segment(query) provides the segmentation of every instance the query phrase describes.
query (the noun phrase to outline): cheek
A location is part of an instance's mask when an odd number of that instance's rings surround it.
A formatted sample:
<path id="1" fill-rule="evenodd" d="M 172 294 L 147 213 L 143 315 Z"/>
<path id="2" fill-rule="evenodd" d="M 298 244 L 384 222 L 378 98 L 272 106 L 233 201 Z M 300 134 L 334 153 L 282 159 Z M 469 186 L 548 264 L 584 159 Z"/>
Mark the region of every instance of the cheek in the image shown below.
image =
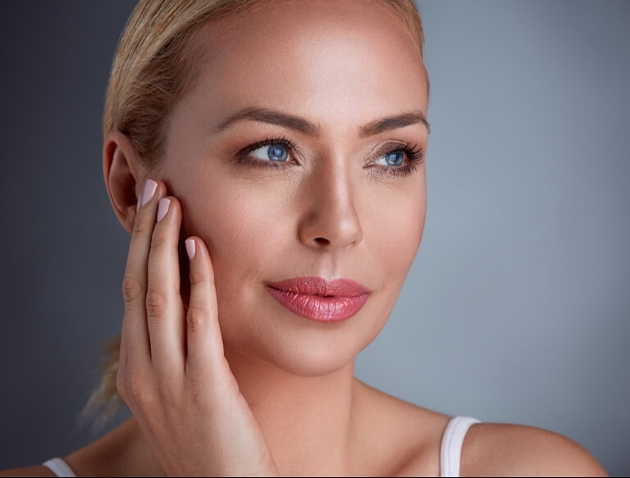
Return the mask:
<path id="1" fill-rule="evenodd" d="M 231 317 L 230 321 L 222 320 L 222 327 L 227 336 L 234 335 L 252 313 L 250 304 L 260 304 L 261 292 L 267 292 L 259 286 L 264 281 L 272 279 L 281 271 L 286 249 L 296 231 L 290 226 L 294 222 L 290 203 L 278 195 L 278 188 L 261 188 L 242 182 L 209 174 L 196 179 L 194 183 L 202 186 L 194 186 L 186 191 L 187 197 L 185 215 L 186 234 L 196 234 L 203 239 L 208 248 L 214 270 L 217 295 L 221 317 Z"/>
<path id="2" fill-rule="evenodd" d="M 378 214 L 370 214 L 369 228 L 364 231 L 369 253 L 365 260 L 370 262 L 372 268 L 377 271 L 380 281 L 380 289 L 372 297 L 371 313 L 366 319 L 366 326 L 362 334 L 356 335 L 362 338 L 359 351 L 368 346 L 380 332 L 390 316 L 402 288 L 403 283 L 417 253 L 422 237 L 426 213 L 426 197 L 423 187 L 406 196 L 403 200 L 386 202 L 394 207 L 382 207 L 378 210 Z"/>
<path id="3" fill-rule="evenodd" d="M 422 237 L 426 213 L 426 198 L 423 180 L 419 187 L 413 189 L 405 194 L 393 194 L 384 196 L 379 203 L 378 213 L 370 214 L 369 226 L 366 226 L 365 237 L 373 254 L 374 266 L 380 271 L 383 282 L 383 288 L 393 293 L 396 298 L 409 269 L 412 264 L 418 250 Z"/>
<path id="4" fill-rule="evenodd" d="M 281 236 L 275 226 L 278 221 L 278 215 L 282 215 L 282 211 L 270 211 L 270 198 L 257 196 L 250 191 L 240 190 L 236 187 L 228 187 L 226 183 L 211 183 L 202 180 L 197 182 L 205 187 L 190 199 L 186 212 L 188 217 L 186 233 L 199 235 L 208 247 L 218 281 L 237 281 L 241 275 L 249 275 L 253 271 L 260 271 L 264 263 L 268 261 L 270 253 L 280 247 L 278 240 Z"/>

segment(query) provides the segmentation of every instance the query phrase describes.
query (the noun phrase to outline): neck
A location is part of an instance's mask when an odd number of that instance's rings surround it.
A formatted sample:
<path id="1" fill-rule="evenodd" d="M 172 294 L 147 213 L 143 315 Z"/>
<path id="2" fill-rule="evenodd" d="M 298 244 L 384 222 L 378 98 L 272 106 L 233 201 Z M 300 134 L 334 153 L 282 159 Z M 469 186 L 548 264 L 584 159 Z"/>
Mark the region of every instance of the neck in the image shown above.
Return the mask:
<path id="1" fill-rule="evenodd" d="M 243 394 L 259 424 L 281 475 L 298 475 L 345 474 L 349 472 L 350 443 L 353 420 L 353 402 L 356 385 L 353 377 L 354 360 L 335 372 L 326 375 L 313 377 L 300 377 L 279 369 L 265 362 L 227 351 L 226 356 Z"/>

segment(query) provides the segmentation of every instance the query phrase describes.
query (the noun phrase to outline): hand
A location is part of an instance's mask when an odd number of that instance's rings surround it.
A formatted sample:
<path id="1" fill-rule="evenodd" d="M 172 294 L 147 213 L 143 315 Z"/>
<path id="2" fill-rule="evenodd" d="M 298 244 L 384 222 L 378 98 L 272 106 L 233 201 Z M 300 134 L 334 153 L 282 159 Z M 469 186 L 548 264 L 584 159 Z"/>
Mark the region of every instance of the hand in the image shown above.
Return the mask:
<path id="1" fill-rule="evenodd" d="M 207 247 L 199 237 L 192 237 L 185 242 L 190 261 L 190 301 L 186 305 L 180 293 L 180 276 L 178 252 L 178 241 L 181 224 L 181 206 L 175 197 L 167 197 L 164 183 L 148 180 L 140 200 L 131 241 L 123 286 L 125 306 L 117 384 L 120 395 L 128 405 L 147 439 L 168 475 L 244 475 L 277 476 L 277 469 L 258 424 L 243 396 L 225 358 L 219 325 L 213 271 Z"/>

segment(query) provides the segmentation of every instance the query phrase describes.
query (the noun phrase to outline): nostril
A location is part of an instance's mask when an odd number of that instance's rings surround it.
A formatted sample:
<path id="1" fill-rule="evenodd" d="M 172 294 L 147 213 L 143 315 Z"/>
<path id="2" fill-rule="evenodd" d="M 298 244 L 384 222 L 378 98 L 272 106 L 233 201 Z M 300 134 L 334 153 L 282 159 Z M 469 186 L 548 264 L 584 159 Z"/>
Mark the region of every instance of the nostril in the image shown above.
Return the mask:
<path id="1" fill-rule="evenodd" d="M 320 237 L 316 238 L 315 237 L 315 241 L 319 244 L 323 245 L 327 245 L 330 244 L 330 241 L 327 239 Z"/>

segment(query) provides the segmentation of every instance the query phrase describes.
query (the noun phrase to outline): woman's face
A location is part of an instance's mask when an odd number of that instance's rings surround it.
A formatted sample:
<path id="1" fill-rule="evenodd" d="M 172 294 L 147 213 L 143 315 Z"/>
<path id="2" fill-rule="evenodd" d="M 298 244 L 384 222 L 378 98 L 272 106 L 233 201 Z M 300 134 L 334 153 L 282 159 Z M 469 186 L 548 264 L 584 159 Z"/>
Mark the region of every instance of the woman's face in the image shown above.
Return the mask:
<path id="1" fill-rule="evenodd" d="M 199 235 L 208 245 L 215 272 L 220 321 L 226 352 L 260 359 L 299 375 L 321 375 L 343 367 L 376 337 L 388 318 L 421 241 L 426 209 L 425 167 L 421 160 L 427 146 L 427 84 L 421 57 L 404 22 L 375 1 L 302 1 L 261 3 L 246 14 L 202 30 L 194 40 L 207 49 L 197 82 L 174 110 L 168 133 L 165 160 L 153 176 L 164 180 L 182 204 L 185 235 Z M 335 322 L 322 322 L 303 317 L 282 305 L 269 291 L 266 284 L 306 276 L 317 276 L 327 280 L 350 279 L 370 289 L 366 304 L 353 317 Z"/>

